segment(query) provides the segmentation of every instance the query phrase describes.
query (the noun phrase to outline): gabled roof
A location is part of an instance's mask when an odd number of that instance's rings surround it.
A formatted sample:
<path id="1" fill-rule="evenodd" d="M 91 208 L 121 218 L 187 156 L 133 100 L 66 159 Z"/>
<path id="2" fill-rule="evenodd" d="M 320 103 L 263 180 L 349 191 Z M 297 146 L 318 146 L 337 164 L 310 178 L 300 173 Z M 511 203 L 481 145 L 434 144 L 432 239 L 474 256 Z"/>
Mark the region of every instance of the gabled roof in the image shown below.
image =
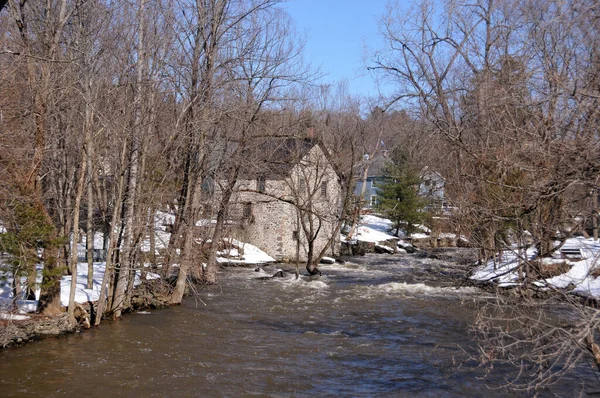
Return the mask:
<path id="1" fill-rule="evenodd" d="M 427 166 L 426 166 L 421 170 L 420 174 L 421 178 L 425 180 L 430 180 L 442 183 L 445 183 L 445 179 L 439 172 L 432 170 Z"/>
<path id="2" fill-rule="evenodd" d="M 240 178 L 251 179 L 262 177 L 273 180 L 283 179 L 290 175 L 292 169 L 296 165 L 317 145 L 321 146 L 318 140 L 311 138 L 272 137 L 251 148 L 247 148 L 243 155 L 252 162 L 249 167 L 245 168 Z"/>
<path id="3" fill-rule="evenodd" d="M 383 176 L 384 169 L 386 165 L 386 164 L 390 162 L 390 159 L 386 157 L 377 154 L 371 162 L 369 168 L 368 177 L 379 177 Z"/>
<path id="4" fill-rule="evenodd" d="M 373 158 L 365 161 L 364 160 L 365 166 L 367 161 L 369 162 L 369 169 L 368 173 L 367 178 L 371 179 L 383 176 L 383 173 L 386 165 L 391 161 L 388 155 L 387 156 L 387 151 L 383 150 L 384 151 L 378 151 Z M 359 172 L 361 177 L 364 169 L 363 167 Z"/>

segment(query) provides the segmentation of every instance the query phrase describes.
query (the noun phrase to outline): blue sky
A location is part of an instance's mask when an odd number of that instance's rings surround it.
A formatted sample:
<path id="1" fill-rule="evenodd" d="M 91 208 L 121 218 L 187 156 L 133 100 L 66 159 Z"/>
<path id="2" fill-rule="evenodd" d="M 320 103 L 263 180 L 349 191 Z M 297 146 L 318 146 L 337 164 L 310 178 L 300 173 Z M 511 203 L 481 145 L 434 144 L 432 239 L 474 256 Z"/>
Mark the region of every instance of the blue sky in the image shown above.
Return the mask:
<path id="1" fill-rule="evenodd" d="M 381 46 L 378 30 L 378 22 L 384 12 L 387 0 L 288 0 L 283 6 L 293 19 L 299 33 L 306 36 L 305 59 L 312 65 L 321 66 L 321 71 L 328 74 L 323 79 L 323 83 L 334 83 L 342 79 L 348 80 L 350 92 L 354 94 L 369 95 L 377 95 L 377 89 L 374 81 L 365 70 L 363 59 L 365 52 L 365 45 L 375 49 Z"/>

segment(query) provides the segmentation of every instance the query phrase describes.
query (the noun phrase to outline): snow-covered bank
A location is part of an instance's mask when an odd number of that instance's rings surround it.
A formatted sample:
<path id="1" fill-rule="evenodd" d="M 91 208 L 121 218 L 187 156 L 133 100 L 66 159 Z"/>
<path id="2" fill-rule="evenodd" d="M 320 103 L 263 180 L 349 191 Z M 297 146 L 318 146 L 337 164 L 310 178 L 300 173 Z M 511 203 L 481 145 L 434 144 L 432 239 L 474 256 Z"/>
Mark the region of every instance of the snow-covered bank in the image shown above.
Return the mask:
<path id="1" fill-rule="evenodd" d="M 275 262 L 274 259 L 258 248 L 250 244 L 230 239 L 224 239 L 230 249 L 218 253 L 217 261 L 223 265 L 257 265 Z M 86 262 L 79 262 L 77 268 L 77 279 L 75 295 L 75 303 L 97 302 L 100 296 L 102 280 L 106 271 L 106 262 L 94 262 L 93 267 L 93 282 L 91 290 L 87 288 L 88 266 Z M 13 311 L 15 306 L 17 311 L 22 314 L 36 311 L 40 291 L 39 286 L 36 290 L 36 300 L 24 300 L 24 297 L 14 297 L 12 286 L 14 281 L 10 274 L 0 275 L 0 315 Z M 68 306 L 71 284 L 71 275 L 61 277 L 61 303 L 64 307 Z M 168 242 L 168 232 L 158 230 L 157 234 L 161 236 L 162 242 L 160 246 Z M 145 272 L 145 280 L 159 279 L 160 275 L 150 272 Z M 95 234 L 95 247 L 102 247 L 102 234 Z M 134 286 L 138 286 L 142 283 L 140 270 L 138 270 L 135 277 Z M 37 281 L 38 287 L 42 280 L 42 267 L 38 266 L 38 274 Z M 165 216 L 157 221 L 157 228 L 164 228 Z M 78 251 L 85 254 L 85 238 L 83 243 L 78 244 Z M 21 277 L 21 285 L 25 285 L 27 281 L 26 277 Z"/>
<path id="2" fill-rule="evenodd" d="M 219 264 L 228 265 L 256 265 L 276 262 L 276 260 L 257 247 L 248 243 L 240 242 L 234 239 L 229 240 L 225 239 L 224 241 L 230 244 L 231 248 L 218 252 L 218 256 L 217 260 Z"/>
<path id="3" fill-rule="evenodd" d="M 347 254 L 361 255 L 367 252 L 371 252 L 393 254 L 402 254 L 413 253 L 417 250 L 413 244 L 408 241 L 411 239 L 402 238 L 392 234 L 393 229 L 393 223 L 388 219 L 379 216 L 367 214 L 362 216 L 358 223 L 355 233 L 350 237 L 341 235 L 341 241 L 343 245 L 347 245 Z M 401 230 L 399 234 L 405 238 L 405 233 Z M 357 245 L 363 248 L 356 248 Z M 344 253 L 344 247 L 342 249 Z"/>
<path id="4" fill-rule="evenodd" d="M 88 266 L 87 263 L 78 263 L 77 272 L 77 278 L 75 296 L 75 303 L 97 302 L 100 296 L 102 280 L 106 271 L 106 262 L 94 263 L 93 278 L 92 289 L 87 289 Z M 61 303 L 64 307 L 68 306 L 71 284 L 71 276 L 63 276 L 61 279 Z M 145 280 L 159 279 L 160 275 L 150 272 L 145 272 Z M 138 286 L 142 283 L 141 276 L 141 272 L 138 270 L 135 275 L 134 286 Z"/>
<path id="5" fill-rule="evenodd" d="M 569 270 L 556 276 L 544 278 L 534 282 L 534 285 L 541 289 L 564 289 L 571 293 L 600 300 L 600 260 L 600 244 L 592 239 L 578 238 L 569 238 L 562 247 L 568 247 L 570 252 L 578 252 L 581 258 L 570 258 L 559 251 L 556 252 L 553 258 L 539 259 L 543 266 L 550 266 L 554 264 L 563 264 Z M 517 251 L 503 251 L 500 261 L 496 262 L 492 260 L 475 269 L 470 278 L 475 281 L 495 283 L 503 288 L 519 285 L 519 267 L 524 259 L 530 260 L 536 260 L 537 252 L 534 248 L 530 248 L 524 254 Z"/>
<path id="6" fill-rule="evenodd" d="M 363 215 L 361 219 L 355 233 L 351 239 L 365 242 L 378 243 L 391 240 L 398 240 L 399 238 L 387 232 L 392 229 L 392 223 L 390 220 L 380 217 L 372 215 Z M 342 240 L 346 240 L 344 236 Z"/>
<path id="7" fill-rule="evenodd" d="M 88 266 L 87 263 L 78 263 L 77 272 L 77 279 L 75 295 L 75 302 L 80 303 L 95 302 L 100 298 L 101 284 L 106 268 L 106 262 L 94 263 L 93 280 L 93 284 L 91 289 L 87 289 Z M 5 277 L 0 287 L 0 310 L 5 311 L 10 310 L 15 301 L 19 313 L 24 313 L 35 312 L 40 292 L 39 286 L 36 290 L 36 300 L 26 300 L 22 297 L 15 298 L 12 289 L 13 279 L 10 277 Z M 68 306 L 71 284 L 71 275 L 62 276 L 60 283 L 61 287 L 61 303 L 64 308 Z M 160 278 L 160 276 L 149 272 L 145 274 L 147 280 Z M 137 286 L 141 284 L 140 273 L 138 270 L 135 278 L 134 285 Z M 38 267 L 38 277 L 37 284 L 41 283 L 42 273 L 41 267 Z M 24 276 L 21 281 L 22 285 L 26 283 L 26 279 Z"/>
<path id="8" fill-rule="evenodd" d="M 544 277 L 534 283 L 540 289 L 563 289 L 577 295 L 600 299 L 600 242 L 595 242 L 591 239 L 578 237 L 568 239 L 564 242 L 562 253 L 559 249 L 552 258 L 537 259 L 537 252 L 535 248 L 530 248 L 523 252 L 516 250 L 507 250 L 502 253 L 500 261 L 495 262 L 491 260 L 481 266 L 475 268 L 470 277 L 473 281 L 497 284 L 501 287 L 511 287 L 519 285 L 519 266 L 525 258 L 528 261 L 539 260 L 543 267 L 555 268 L 559 265 L 568 271 L 549 277 Z M 392 221 L 373 215 L 366 215 L 362 217 L 353 240 L 373 243 L 380 246 L 383 253 L 390 247 L 382 246 L 385 241 L 397 240 L 399 249 L 411 245 L 388 232 L 392 229 Z M 458 239 L 455 234 L 440 234 L 437 238 L 446 239 Z M 428 234 L 419 233 L 411 235 L 412 239 L 430 238 Z M 578 259 L 564 253 L 577 253 Z M 341 241 L 346 241 L 344 236 Z"/>

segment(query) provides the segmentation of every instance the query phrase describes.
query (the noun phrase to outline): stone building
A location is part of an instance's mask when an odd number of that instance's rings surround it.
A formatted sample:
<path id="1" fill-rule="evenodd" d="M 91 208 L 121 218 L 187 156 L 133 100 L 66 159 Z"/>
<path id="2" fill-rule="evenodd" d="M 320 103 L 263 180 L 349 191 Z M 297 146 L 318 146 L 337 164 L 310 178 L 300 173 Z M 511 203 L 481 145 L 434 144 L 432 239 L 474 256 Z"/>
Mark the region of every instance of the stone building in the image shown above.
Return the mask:
<path id="1" fill-rule="evenodd" d="M 240 241 L 251 243 L 279 261 L 292 261 L 298 256 L 300 261 L 306 261 L 310 248 L 309 241 L 313 241 L 312 260 L 318 260 L 317 255 L 328 245 L 325 255 L 336 255 L 339 250 L 339 234 L 338 227 L 341 211 L 341 188 L 338 176 L 330 161 L 330 156 L 320 141 L 310 138 L 299 139 L 295 138 L 277 139 L 273 138 L 248 153 L 252 166 L 247 168 L 239 180 L 233 199 L 230 217 L 238 226 L 234 233 Z"/>

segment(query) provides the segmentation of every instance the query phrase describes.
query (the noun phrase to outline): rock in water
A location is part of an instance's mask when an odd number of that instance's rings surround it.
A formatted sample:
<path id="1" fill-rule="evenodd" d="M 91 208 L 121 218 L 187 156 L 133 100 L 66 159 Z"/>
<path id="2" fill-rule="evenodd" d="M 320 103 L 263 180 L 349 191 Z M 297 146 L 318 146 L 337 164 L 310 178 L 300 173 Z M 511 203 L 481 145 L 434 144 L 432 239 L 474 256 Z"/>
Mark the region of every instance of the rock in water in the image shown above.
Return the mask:
<path id="1" fill-rule="evenodd" d="M 333 258 L 329 257 L 323 257 L 320 261 L 321 264 L 333 264 L 337 261 Z"/>
<path id="2" fill-rule="evenodd" d="M 285 277 L 285 273 L 282 269 L 278 270 L 274 275 L 273 274 L 271 278 L 281 277 Z"/>
<path id="3" fill-rule="evenodd" d="M 382 254 L 393 254 L 394 252 L 395 251 L 391 248 L 383 245 L 375 245 L 375 249 L 374 247 L 375 253 Z"/>

